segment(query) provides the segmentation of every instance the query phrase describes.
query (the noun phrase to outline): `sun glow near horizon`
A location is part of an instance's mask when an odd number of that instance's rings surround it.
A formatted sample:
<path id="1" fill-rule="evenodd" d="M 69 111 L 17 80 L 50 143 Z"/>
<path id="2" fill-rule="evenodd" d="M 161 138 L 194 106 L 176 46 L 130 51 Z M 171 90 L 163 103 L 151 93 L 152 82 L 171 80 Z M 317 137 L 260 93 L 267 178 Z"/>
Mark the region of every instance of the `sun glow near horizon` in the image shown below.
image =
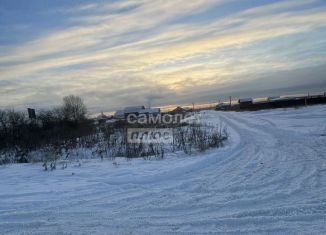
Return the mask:
<path id="1" fill-rule="evenodd" d="M 65 95 L 73 93 L 82 96 L 92 111 L 111 110 L 127 105 L 152 103 L 157 106 L 176 103 L 202 102 L 215 99 L 217 91 L 225 94 L 235 91 L 226 87 L 233 86 L 241 90 L 249 82 L 269 74 L 326 65 L 326 17 L 325 4 L 322 0 L 284 1 L 264 1 L 257 3 L 251 1 L 199 0 L 189 2 L 181 0 L 173 1 L 96 1 L 91 4 L 73 1 L 66 5 L 52 3 L 42 4 L 38 1 L 20 6 L 14 1 L 4 1 L 0 4 L 2 13 L 1 27 L 8 37 L 1 39 L 0 56 L 0 106 L 21 106 L 33 104 L 40 107 L 56 103 Z M 286 87 L 300 82 L 290 76 L 278 85 Z M 17 32 L 27 34 L 26 39 L 17 36 Z M 53 20 L 59 17 L 61 19 L 54 25 Z M 31 14 L 27 21 L 23 21 L 27 14 Z M 4 18 L 10 14 L 12 19 Z M 38 22 L 43 18 L 43 23 Z"/>

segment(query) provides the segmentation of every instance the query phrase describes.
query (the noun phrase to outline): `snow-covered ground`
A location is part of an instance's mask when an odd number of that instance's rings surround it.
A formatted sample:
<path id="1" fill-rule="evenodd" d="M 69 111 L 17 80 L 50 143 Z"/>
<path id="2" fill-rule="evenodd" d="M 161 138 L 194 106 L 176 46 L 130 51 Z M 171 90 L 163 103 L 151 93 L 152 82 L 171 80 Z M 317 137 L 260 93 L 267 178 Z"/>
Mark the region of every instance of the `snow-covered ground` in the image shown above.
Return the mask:
<path id="1" fill-rule="evenodd" d="M 145 234 L 232 233 L 245 233 L 326 234 L 326 106 L 316 106 L 299 109 L 283 109 L 243 113 L 207 111 L 201 114 L 205 122 L 226 124 L 231 135 L 230 139 L 224 148 L 211 150 L 201 155 L 188 156 L 173 154 L 162 160 L 154 160 L 148 161 L 139 159 L 128 161 L 121 159 L 114 161 L 87 160 L 71 163 L 66 169 L 49 172 L 44 172 L 40 164 L 21 164 L 0 166 L 0 233 L 10 234 Z"/>

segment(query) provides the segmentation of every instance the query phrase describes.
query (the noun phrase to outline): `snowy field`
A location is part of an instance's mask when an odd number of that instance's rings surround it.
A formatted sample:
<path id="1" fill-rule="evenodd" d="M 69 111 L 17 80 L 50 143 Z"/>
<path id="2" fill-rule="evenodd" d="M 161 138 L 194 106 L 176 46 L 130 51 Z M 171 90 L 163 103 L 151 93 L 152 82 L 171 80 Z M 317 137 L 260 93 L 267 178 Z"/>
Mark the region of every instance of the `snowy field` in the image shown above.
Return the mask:
<path id="1" fill-rule="evenodd" d="M 244 113 L 206 111 L 202 113 L 203 120 L 210 123 L 225 123 L 231 136 L 224 148 L 211 150 L 201 155 L 186 156 L 182 154 L 170 155 L 163 160 L 134 160 L 128 161 L 121 159 L 114 161 L 86 160 L 71 163 L 66 169 L 49 172 L 44 172 L 40 164 L 21 164 L 0 166 L 0 234 L 184 234 L 246 233 L 273 234 L 326 234 L 326 105 L 296 109 L 282 109 Z"/>

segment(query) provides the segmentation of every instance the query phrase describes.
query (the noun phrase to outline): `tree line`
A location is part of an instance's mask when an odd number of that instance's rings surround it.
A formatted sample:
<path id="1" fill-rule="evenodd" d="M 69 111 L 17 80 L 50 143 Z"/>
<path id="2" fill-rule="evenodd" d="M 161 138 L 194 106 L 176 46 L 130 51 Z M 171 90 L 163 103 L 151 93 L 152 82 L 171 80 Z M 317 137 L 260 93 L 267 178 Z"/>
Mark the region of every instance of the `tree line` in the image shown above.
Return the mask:
<path id="1" fill-rule="evenodd" d="M 37 113 L 36 118 L 30 119 L 26 113 L 26 112 L 11 110 L 0 110 L 0 154 L 2 152 L 15 151 L 18 158 L 17 162 L 25 162 L 24 156 L 29 152 L 46 146 L 52 146 L 61 145 L 65 143 L 73 141 L 77 138 L 95 133 L 95 128 L 91 120 L 87 118 L 87 108 L 83 101 L 83 99 L 77 96 L 70 95 L 63 98 L 62 104 L 60 106 L 50 109 L 45 109 L 41 110 Z"/>
<path id="2" fill-rule="evenodd" d="M 171 152 L 182 151 L 188 155 L 195 151 L 204 151 L 210 148 L 219 148 L 228 137 L 226 129 L 221 126 L 214 126 L 199 124 L 180 123 L 162 124 L 131 124 L 125 121 L 120 121 L 98 125 L 94 125 L 93 121 L 87 117 L 87 108 L 82 99 L 77 96 L 69 95 L 71 96 L 64 97 L 61 105 L 55 108 L 39 110 L 34 118 L 28 117 L 26 112 L 10 110 L 0 110 L 0 164 L 17 163 L 38 162 L 43 161 L 45 170 L 50 169 L 56 169 L 57 162 L 58 158 L 64 161 L 69 160 L 83 158 L 85 154 L 89 157 L 96 157 L 113 159 L 117 157 L 135 158 L 139 157 L 148 158 L 154 157 L 163 158 L 166 152 Z M 173 143 L 140 143 L 134 144 L 127 141 L 127 128 L 173 128 Z"/>

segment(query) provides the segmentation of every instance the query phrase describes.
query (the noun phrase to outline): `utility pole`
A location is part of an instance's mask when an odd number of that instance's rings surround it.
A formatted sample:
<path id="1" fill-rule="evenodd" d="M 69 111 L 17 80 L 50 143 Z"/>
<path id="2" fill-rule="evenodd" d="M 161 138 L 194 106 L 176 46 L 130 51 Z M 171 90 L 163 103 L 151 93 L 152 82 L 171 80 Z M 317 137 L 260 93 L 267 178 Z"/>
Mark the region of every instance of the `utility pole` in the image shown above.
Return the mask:
<path id="1" fill-rule="evenodd" d="M 229 96 L 229 99 L 230 109 L 232 105 L 232 98 L 233 97 Z"/>

